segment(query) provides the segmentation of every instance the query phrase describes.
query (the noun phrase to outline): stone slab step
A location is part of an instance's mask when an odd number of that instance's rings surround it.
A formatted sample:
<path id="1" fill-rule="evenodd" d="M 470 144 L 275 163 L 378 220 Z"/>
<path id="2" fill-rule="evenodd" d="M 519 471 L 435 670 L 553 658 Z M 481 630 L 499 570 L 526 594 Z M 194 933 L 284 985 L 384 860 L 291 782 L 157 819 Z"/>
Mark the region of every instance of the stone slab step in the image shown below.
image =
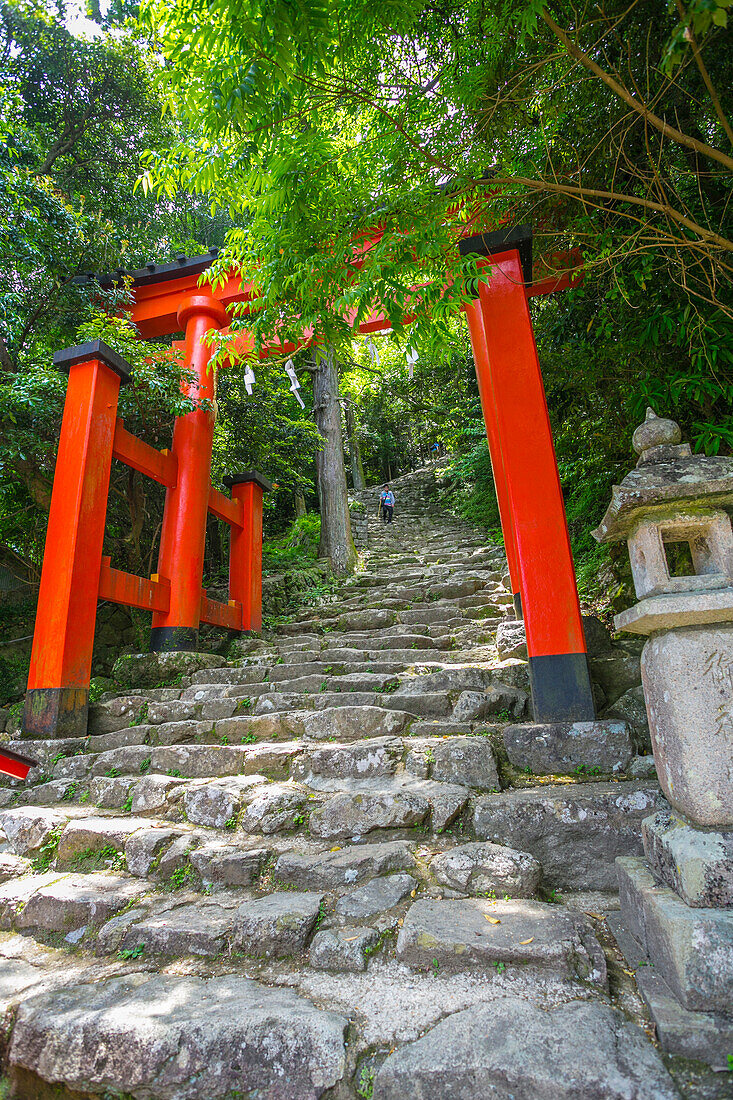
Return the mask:
<path id="1" fill-rule="evenodd" d="M 245 954 L 259 957 L 278 958 L 299 954 L 304 951 L 321 913 L 321 906 L 324 899 L 322 893 L 313 891 L 299 892 L 289 890 L 271 894 L 261 898 L 244 902 L 236 912 L 233 940 L 236 947 Z"/>
<path id="2" fill-rule="evenodd" d="M 126 922 L 127 927 L 120 938 L 115 940 L 115 947 L 123 951 L 138 951 L 146 956 L 153 955 L 166 955 L 180 957 L 191 955 L 207 957 L 219 955 L 230 942 L 233 935 L 238 898 L 219 896 L 216 901 L 199 900 L 194 904 L 174 905 L 168 904 L 162 910 L 142 916 L 135 914 Z"/>
<path id="3" fill-rule="evenodd" d="M 614 890 L 616 885 L 615 859 L 620 855 L 642 855 L 641 821 L 655 810 L 661 796 L 657 784 L 648 782 L 558 784 L 486 795 L 476 798 L 473 813 L 473 829 L 476 837 L 531 852 L 542 864 L 547 886 L 581 890 Z"/>
<path id="4" fill-rule="evenodd" d="M 366 926 L 346 926 L 346 927 L 324 929 L 316 933 L 310 945 L 309 964 L 312 969 L 336 972 L 358 973 L 367 969 L 367 952 L 379 945 L 380 933 L 377 929 Z"/>
<path id="5" fill-rule="evenodd" d="M 454 821 L 468 803 L 470 792 L 467 788 L 452 784 L 398 777 L 392 779 L 364 780 L 331 779 L 314 776 L 309 781 L 309 788 L 322 792 L 332 791 L 336 793 L 311 812 L 308 825 L 311 835 L 325 839 L 360 838 L 375 831 L 410 828 L 429 824 L 432 830 L 441 831 Z"/>
<path id="6" fill-rule="evenodd" d="M 325 711 L 335 707 L 379 707 L 384 709 L 404 711 L 411 716 L 448 715 L 453 707 L 447 695 L 438 693 L 406 696 L 377 692 L 362 692 L 354 690 L 350 692 L 339 692 L 321 691 L 312 694 L 292 692 L 273 692 L 261 697 L 253 708 L 253 714 L 258 715 L 305 708 L 310 710 Z"/>
<path id="7" fill-rule="evenodd" d="M 50 809 L 18 807 L 0 811 L 0 838 L 3 850 L 8 850 L 15 856 L 36 857 L 48 843 L 64 829 L 71 815 L 69 806 L 62 811 L 57 808 Z"/>
<path id="8" fill-rule="evenodd" d="M 362 649 L 382 654 L 386 651 L 427 650 L 441 651 L 452 648 L 450 637 L 436 637 L 420 633 L 401 633 L 393 636 L 381 631 L 376 631 L 372 634 L 329 635 L 326 645 L 322 651 L 325 657 L 332 649 Z"/>
<path id="9" fill-rule="evenodd" d="M 514 766 L 535 774 L 614 774 L 624 772 L 634 752 L 630 727 L 625 721 L 611 719 L 587 722 L 542 724 L 508 725 L 501 734 L 508 759 Z"/>
<path id="10" fill-rule="evenodd" d="M 445 970 L 452 973 L 494 968 L 501 972 L 508 966 L 533 966 L 543 970 L 550 970 L 565 978 L 582 980 L 603 988 L 607 986 L 606 962 L 604 954 L 587 919 L 581 914 L 543 903 L 524 899 L 497 901 L 478 899 L 457 900 L 419 900 L 410 907 L 397 940 L 397 959 L 417 969 Z"/>
<path id="11" fill-rule="evenodd" d="M 292 775 L 294 779 L 308 783 L 311 777 L 318 776 L 326 778 L 366 778 L 393 775 L 405 750 L 403 740 L 396 738 L 373 738 L 365 741 L 348 744 L 332 744 L 316 747 L 306 747 L 304 752 L 293 762 Z"/>
<path id="12" fill-rule="evenodd" d="M 270 988 L 238 974 L 209 979 L 140 973 L 84 984 L 77 982 L 64 989 L 27 998 L 20 1007 L 9 1050 L 10 1069 L 35 1072 L 44 1080 L 81 1092 L 190 1097 L 201 1095 L 201 1081 L 205 1081 L 206 1100 L 223 1100 L 240 1092 L 274 1097 L 282 1094 L 284 1080 L 292 1097 L 314 1100 L 343 1077 L 345 1062 L 344 1037 L 348 1021 L 342 1016 L 315 1008 L 309 1001 L 287 989 Z M 105 1057 L 97 1057 L 103 1044 Z M 131 1049 L 139 1053 L 131 1060 Z"/>
<path id="13" fill-rule="evenodd" d="M 237 844 L 229 844 L 223 841 L 216 840 L 208 842 L 191 852 L 190 857 L 191 864 L 199 875 L 204 886 L 210 885 L 225 886 L 249 886 L 257 879 L 265 863 L 272 854 L 270 849 L 261 847 L 245 848 Z"/>
<path id="14" fill-rule="evenodd" d="M 211 828 L 241 829 L 249 833 L 266 834 L 282 831 L 290 831 L 297 826 L 299 812 L 309 797 L 309 791 L 294 784 L 268 783 L 260 774 L 194 781 L 186 786 L 183 802 L 188 821 Z"/>
<path id="15" fill-rule="evenodd" d="M 32 861 L 24 857 L 15 855 L 8 853 L 0 853 L 0 884 L 22 876 L 31 872 L 33 868 Z"/>
<path id="16" fill-rule="evenodd" d="M 29 929 L 64 933 L 68 942 L 77 943 L 88 928 L 97 928 L 119 911 L 130 905 L 143 895 L 145 888 L 137 880 L 100 872 L 93 874 L 74 874 L 58 876 L 54 881 L 41 886 L 30 895 L 13 923 L 16 929 Z"/>
<path id="17" fill-rule="evenodd" d="M 575 1001 L 548 1009 L 511 994 L 449 1015 L 423 1036 L 390 1054 L 380 1068 L 374 1081 L 373 1100 L 476 1100 L 480 1097 L 523 1100 L 629 1100 L 677 1100 L 681 1097 L 659 1054 L 642 1030 L 618 1011 L 604 1004 Z"/>
<path id="18" fill-rule="evenodd" d="M 414 844 L 403 840 L 336 846 L 330 850 L 311 853 L 291 851 L 282 854 L 275 863 L 274 878 L 277 883 L 295 888 L 330 890 L 367 881 L 380 875 L 409 870 L 415 867 Z"/>
<path id="19" fill-rule="evenodd" d="M 334 662 L 345 663 L 349 662 L 353 659 L 368 665 L 374 665 L 387 661 L 392 664 L 400 664 L 404 667 L 410 667 L 415 665 L 426 666 L 433 664 L 440 666 L 448 659 L 446 655 L 449 649 L 440 649 L 432 646 L 413 649 L 387 649 L 371 648 L 358 650 L 354 649 L 343 649 L 325 650 L 322 656 Z"/>
<path id="20" fill-rule="evenodd" d="M 413 876 L 403 873 L 377 877 L 340 897 L 335 906 L 333 919 L 354 922 L 367 921 L 391 910 L 406 898 L 414 894 L 418 886 L 418 882 Z"/>
<path id="21" fill-rule="evenodd" d="M 152 828 L 157 824 L 155 819 L 140 817 L 104 817 L 91 815 L 69 821 L 61 835 L 56 855 L 56 863 L 59 868 L 67 867 L 106 848 L 123 851 L 128 840 L 138 830 Z"/>

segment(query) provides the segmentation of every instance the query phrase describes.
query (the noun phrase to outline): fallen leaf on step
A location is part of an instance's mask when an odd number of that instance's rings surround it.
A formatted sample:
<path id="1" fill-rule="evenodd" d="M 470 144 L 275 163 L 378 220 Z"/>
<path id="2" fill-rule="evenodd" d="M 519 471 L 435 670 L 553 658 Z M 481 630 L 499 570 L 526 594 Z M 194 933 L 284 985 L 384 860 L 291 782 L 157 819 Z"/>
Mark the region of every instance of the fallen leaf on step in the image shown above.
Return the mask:
<path id="1" fill-rule="evenodd" d="M 623 972 L 632 977 L 636 974 L 634 970 L 626 969 L 624 967 Z"/>
<path id="2" fill-rule="evenodd" d="M 336 846 L 329 850 L 332 852 L 336 852 L 342 850 L 340 846 Z"/>
<path id="3" fill-rule="evenodd" d="M 586 911 L 586 915 L 587 915 L 594 919 L 602 921 L 606 919 L 604 915 L 588 911 Z"/>
<path id="4" fill-rule="evenodd" d="M 344 939 L 343 943 L 344 942 L 347 943 L 352 942 L 358 939 L 359 935 Z"/>
<path id="5" fill-rule="evenodd" d="M 530 937 L 530 938 L 523 941 L 520 941 L 520 945 L 527 945 L 534 941 L 534 937 Z"/>
<path id="6" fill-rule="evenodd" d="M 404 922 L 403 919 L 404 918 L 399 918 L 397 922 L 398 927 L 399 926 L 402 926 Z"/>
<path id="7" fill-rule="evenodd" d="M 500 924 L 502 920 L 485 914 L 485 919 L 489 922 L 493 924 Z"/>
<path id="8" fill-rule="evenodd" d="M 412 890 L 410 896 L 414 898 L 415 897 L 417 892 L 416 890 Z"/>

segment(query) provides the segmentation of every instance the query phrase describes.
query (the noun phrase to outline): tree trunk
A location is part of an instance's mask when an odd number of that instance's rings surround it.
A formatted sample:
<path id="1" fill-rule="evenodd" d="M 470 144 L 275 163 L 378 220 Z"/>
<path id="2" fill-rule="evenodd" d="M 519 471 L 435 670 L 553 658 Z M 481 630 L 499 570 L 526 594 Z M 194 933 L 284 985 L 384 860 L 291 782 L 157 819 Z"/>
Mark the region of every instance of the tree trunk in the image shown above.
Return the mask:
<path id="1" fill-rule="evenodd" d="M 356 563 L 356 553 L 351 533 L 346 476 L 344 460 L 338 385 L 338 374 L 333 350 L 329 348 L 328 352 L 316 351 L 314 355 L 314 402 L 315 422 L 322 439 L 322 448 L 316 453 L 316 467 L 320 499 L 321 531 L 318 556 L 329 558 L 334 573 L 341 576 L 353 573 Z"/>
<path id="2" fill-rule="evenodd" d="M 297 519 L 301 518 L 307 514 L 307 510 L 305 498 L 302 493 L 296 491 L 293 493 L 295 513 L 295 518 Z"/>
<path id="3" fill-rule="evenodd" d="M 352 401 L 345 401 L 345 412 L 352 480 L 354 490 L 358 492 L 366 488 L 364 473 L 358 438 L 356 421 Z"/>

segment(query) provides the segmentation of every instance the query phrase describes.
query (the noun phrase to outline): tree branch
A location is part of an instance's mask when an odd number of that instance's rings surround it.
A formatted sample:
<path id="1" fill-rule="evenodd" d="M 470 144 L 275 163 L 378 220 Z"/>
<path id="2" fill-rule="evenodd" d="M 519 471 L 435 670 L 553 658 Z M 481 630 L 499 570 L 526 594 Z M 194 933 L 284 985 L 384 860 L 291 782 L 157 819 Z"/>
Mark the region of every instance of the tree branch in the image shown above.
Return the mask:
<path id="1" fill-rule="evenodd" d="M 609 88 L 618 97 L 655 128 L 674 141 L 716 161 L 733 171 L 733 158 L 683 133 L 652 112 L 611 75 L 606 72 L 571 40 L 565 31 L 557 25 L 547 11 L 542 10 L 542 17 L 549 28 L 563 44 L 570 55 L 601 79 Z"/>
<path id="2" fill-rule="evenodd" d="M 694 58 L 707 89 L 717 116 L 729 140 L 733 146 L 733 130 L 724 113 L 718 96 L 703 60 L 689 21 L 689 16 L 684 10 L 681 0 L 674 0 L 681 20 L 685 23 L 688 40 L 691 46 Z"/>

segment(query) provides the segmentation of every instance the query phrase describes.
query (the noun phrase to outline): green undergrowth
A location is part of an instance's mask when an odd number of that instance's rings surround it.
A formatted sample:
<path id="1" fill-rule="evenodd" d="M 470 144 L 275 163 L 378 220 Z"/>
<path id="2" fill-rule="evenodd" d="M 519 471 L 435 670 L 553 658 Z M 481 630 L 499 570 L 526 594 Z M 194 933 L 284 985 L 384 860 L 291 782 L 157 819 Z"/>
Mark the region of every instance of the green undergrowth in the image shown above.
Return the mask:
<path id="1" fill-rule="evenodd" d="M 106 845 L 100 849 L 87 848 L 75 856 L 72 865 L 72 869 L 77 872 L 89 872 L 97 870 L 103 867 L 113 871 L 126 871 L 126 856 L 111 845 Z"/>
<path id="2" fill-rule="evenodd" d="M 294 520 L 284 535 L 274 539 L 265 540 L 263 544 L 263 571 L 266 574 L 310 569 L 317 558 L 321 521 L 316 513 L 309 513 Z"/>
<path id="3" fill-rule="evenodd" d="M 61 823 L 51 831 L 46 841 L 41 847 L 38 854 L 32 864 L 34 870 L 38 873 L 42 873 L 48 870 L 56 855 L 62 832 L 65 826 Z"/>
<path id="4" fill-rule="evenodd" d="M 310 513 L 292 521 L 284 534 L 263 542 L 263 576 L 265 580 L 263 595 L 263 627 L 271 628 L 288 621 L 299 608 L 315 605 L 332 597 L 338 586 L 337 580 L 331 575 L 327 563 L 317 557 L 320 538 L 320 516 Z M 267 585 L 268 577 L 272 583 Z"/>

